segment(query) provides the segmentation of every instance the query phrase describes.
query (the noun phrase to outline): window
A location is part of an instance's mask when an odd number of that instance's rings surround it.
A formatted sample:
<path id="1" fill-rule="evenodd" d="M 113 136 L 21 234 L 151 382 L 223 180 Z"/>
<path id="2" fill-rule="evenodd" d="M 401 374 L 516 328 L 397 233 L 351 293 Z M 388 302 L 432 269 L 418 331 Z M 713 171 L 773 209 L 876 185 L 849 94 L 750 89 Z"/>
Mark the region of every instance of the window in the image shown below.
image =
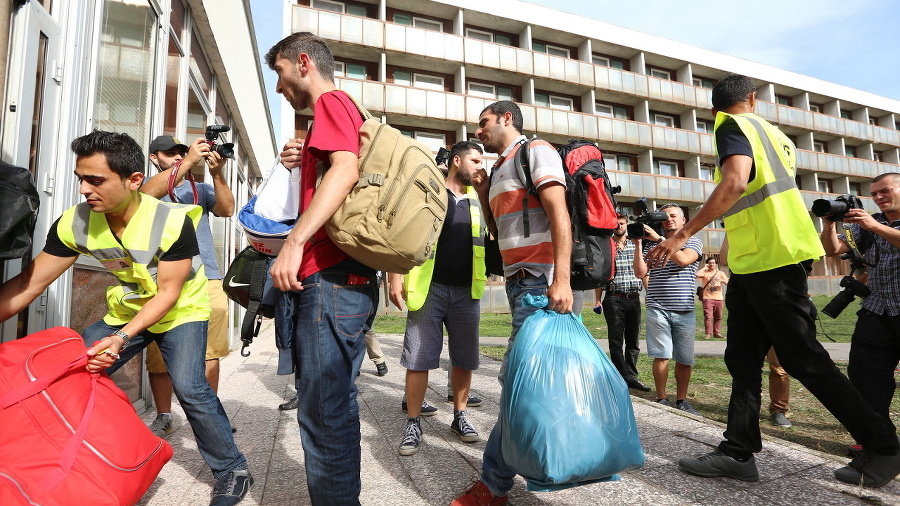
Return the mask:
<path id="1" fill-rule="evenodd" d="M 714 88 L 715 82 L 711 79 L 706 78 L 697 76 L 692 77 L 692 82 L 694 86 L 703 88 L 710 89 Z"/>
<path id="2" fill-rule="evenodd" d="M 426 74 L 395 70 L 393 74 L 394 83 L 396 84 L 440 91 L 444 91 L 444 78 L 440 76 L 435 76 Z"/>
<path id="3" fill-rule="evenodd" d="M 568 58 L 570 57 L 570 50 L 567 48 L 553 45 L 542 42 L 536 42 L 536 41 L 532 43 L 532 49 L 537 52 L 546 53 L 552 55 Z"/>
<path id="4" fill-rule="evenodd" d="M 661 126 L 672 127 L 676 126 L 675 122 L 675 118 L 672 116 L 659 113 L 652 113 L 653 120 L 653 124 Z"/>
<path id="5" fill-rule="evenodd" d="M 845 156 L 850 157 L 856 158 L 857 156 L 857 152 L 856 147 L 852 146 L 846 146 L 845 144 Z"/>
<path id="6" fill-rule="evenodd" d="M 592 56 L 592 62 L 593 64 L 621 70 L 628 70 L 624 60 L 610 56 L 602 55 L 594 53 Z"/>
<path id="7" fill-rule="evenodd" d="M 852 119 L 852 115 L 851 111 L 845 110 L 841 109 L 843 110 L 840 110 L 840 117 L 844 119 L 848 119 L 848 120 Z"/>
<path id="8" fill-rule="evenodd" d="M 894 126 L 896 130 L 900 130 L 900 122 L 895 122 Z"/>
<path id="9" fill-rule="evenodd" d="M 535 95 L 534 105 L 569 111 L 575 111 L 573 98 L 548 94 L 541 92 L 536 92 Z"/>
<path id="10" fill-rule="evenodd" d="M 873 151 L 873 160 L 877 162 L 882 162 L 884 161 L 883 156 L 883 152 Z"/>
<path id="11" fill-rule="evenodd" d="M 465 33 L 467 37 L 489 42 L 505 45 L 513 45 L 511 37 L 504 34 L 499 34 L 478 29 L 472 28 L 466 28 Z"/>
<path id="12" fill-rule="evenodd" d="M 822 193 L 832 193 L 832 182 L 830 179 L 826 179 L 818 178 L 818 191 Z"/>
<path id="13" fill-rule="evenodd" d="M 420 131 L 416 131 L 400 128 L 402 134 L 415 139 L 424 144 L 434 152 L 436 152 L 442 147 L 446 148 L 447 144 L 445 134 L 434 132 Z"/>
<path id="14" fill-rule="evenodd" d="M 861 183 L 857 183 L 851 182 L 849 184 L 849 193 L 854 195 L 859 196 L 862 194 L 861 187 Z"/>
<path id="15" fill-rule="evenodd" d="M 871 117 L 871 115 L 868 119 L 868 123 L 871 125 L 876 125 L 877 127 L 877 118 Z"/>
<path id="16" fill-rule="evenodd" d="M 630 120 L 631 118 L 628 109 L 624 106 L 600 102 L 596 102 L 595 105 L 596 114 L 600 116 L 610 117 L 620 119 Z"/>
<path id="17" fill-rule="evenodd" d="M 637 168 L 636 157 L 624 154 L 616 154 L 605 152 L 603 153 L 605 168 L 608 170 L 616 170 L 624 172 L 636 172 Z"/>
<path id="18" fill-rule="evenodd" d="M 699 178 L 702 180 L 713 180 L 713 176 L 715 164 L 707 163 L 701 163 L 699 169 L 700 167 L 700 171 Z"/>
<path id="19" fill-rule="evenodd" d="M 813 151 L 823 153 L 827 152 L 826 151 L 824 143 L 818 141 L 814 141 L 813 144 Z"/>
<path id="20" fill-rule="evenodd" d="M 667 176 L 679 176 L 679 166 L 677 162 L 673 161 L 658 160 L 654 160 L 655 172 L 657 174 Z"/>
<path id="21" fill-rule="evenodd" d="M 397 13 L 393 14 L 393 22 L 396 23 L 434 31 L 443 32 L 443 23 L 435 20 L 409 15 L 411 14 Z"/>
<path id="22" fill-rule="evenodd" d="M 508 87 L 491 84 L 475 82 L 469 82 L 468 89 L 468 94 L 473 96 L 498 100 L 507 100 L 514 101 L 514 98 L 512 88 Z"/>
<path id="23" fill-rule="evenodd" d="M 696 119 L 697 131 L 700 132 L 712 134 L 714 126 L 713 122 L 708 121 L 699 119 L 697 121 Z"/>
<path id="24" fill-rule="evenodd" d="M 667 70 L 655 68 L 653 67 L 647 66 L 645 70 L 647 75 L 658 78 L 662 79 L 671 80 L 671 72 Z"/>
<path id="25" fill-rule="evenodd" d="M 811 112 L 820 113 L 821 111 L 821 106 L 817 104 L 810 103 L 809 106 L 809 108 Z"/>
<path id="26" fill-rule="evenodd" d="M 334 76 L 337 77 L 343 77 L 367 80 L 368 75 L 366 66 L 361 64 L 337 61 L 335 61 Z"/>
<path id="27" fill-rule="evenodd" d="M 313 8 L 321 9 L 339 13 L 345 13 L 345 5 L 343 2 L 339 2 L 331 0 L 312 0 L 311 4 Z"/>
<path id="28" fill-rule="evenodd" d="M 781 105 L 788 106 L 792 106 L 792 101 L 791 97 L 789 97 L 782 95 L 776 95 L 775 98 L 776 103 Z"/>

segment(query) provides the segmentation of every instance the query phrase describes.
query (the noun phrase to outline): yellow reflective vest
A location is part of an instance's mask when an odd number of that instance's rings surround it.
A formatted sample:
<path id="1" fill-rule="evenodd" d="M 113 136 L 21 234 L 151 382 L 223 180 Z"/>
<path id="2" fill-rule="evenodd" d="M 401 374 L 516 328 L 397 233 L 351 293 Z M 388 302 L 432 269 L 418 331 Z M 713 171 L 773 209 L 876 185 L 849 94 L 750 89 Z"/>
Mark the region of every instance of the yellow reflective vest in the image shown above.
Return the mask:
<path id="1" fill-rule="evenodd" d="M 483 221 L 477 193 L 472 187 L 467 187 L 466 197 L 471 201 L 469 206 L 471 225 L 473 250 L 471 295 L 473 299 L 480 299 L 485 291 L 486 279 L 484 251 L 485 225 Z M 415 311 L 421 308 L 425 303 L 433 274 L 435 253 L 438 247 L 437 242 L 431 256 L 424 264 L 413 268 L 404 278 L 404 289 L 406 301 L 409 310 Z"/>
<path id="2" fill-rule="evenodd" d="M 85 202 L 66 210 L 59 220 L 57 230 L 60 240 L 68 247 L 82 254 L 93 256 L 118 279 L 120 285 L 108 287 L 106 294 L 108 312 L 103 321 L 110 325 L 125 325 L 134 317 L 144 304 L 155 296 L 158 290 L 156 279 L 159 257 L 167 251 L 181 235 L 186 215 L 192 220 L 195 230 L 203 213 L 199 206 L 165 203 L 142 193 L 140 205 L 122 233 L 121 240 L 117 240 L 107 222 L 105 214 L 93 212 Z M 199 255 L 194 255 L 192 268 L 175 306 L 148 330 L 155 333 L 165 332 L 183 323 L 209 320 L 210 310 L 206 278 Z"/>
<path id="3" fill-rule="evenodd" d="M 825 253 L 795 181 L 796 152 L 793 143 L 778 129 L 760 117 L 750 113 L 732 115 L 719 111 L 716 118 L 715 131 L 728 119 L 733 119 L 749 141 L 753 152 L 755 176 L 737 203 L 723 215 L 729 245 L 728 264 L 731 271 L 738 274 L 755 273 L 822 257 Z M 722 180 L 721 169 L 716 166 L 714 179 L 717 184 Z"/>

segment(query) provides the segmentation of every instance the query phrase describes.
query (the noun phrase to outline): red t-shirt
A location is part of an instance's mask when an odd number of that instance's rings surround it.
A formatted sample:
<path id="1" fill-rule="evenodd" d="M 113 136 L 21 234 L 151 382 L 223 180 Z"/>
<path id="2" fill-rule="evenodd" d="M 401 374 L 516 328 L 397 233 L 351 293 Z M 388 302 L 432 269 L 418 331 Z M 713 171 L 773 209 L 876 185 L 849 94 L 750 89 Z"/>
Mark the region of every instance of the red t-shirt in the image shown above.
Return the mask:
<path id="1" fill-rule="evenodd" d="M 342 91 L 337 90 L 320 95 L 314 109 L 313 126 L 309 132 L 303 146 L 301 162 L 301 189 L 300 208 L 303 213 L 307 210 L 316 190 L 317 172 L 316 165 L 321 160 L 328 168 L 330 153 L 338 151 L 347 151 L 359 156 L 359 129 L 363 122 L 361 115 L 349 97 Z M 323 226 L 305 246 L 299 276 L 301 280 L 324 269 L 335 265 L 348 258 L 329 238 Z"/>

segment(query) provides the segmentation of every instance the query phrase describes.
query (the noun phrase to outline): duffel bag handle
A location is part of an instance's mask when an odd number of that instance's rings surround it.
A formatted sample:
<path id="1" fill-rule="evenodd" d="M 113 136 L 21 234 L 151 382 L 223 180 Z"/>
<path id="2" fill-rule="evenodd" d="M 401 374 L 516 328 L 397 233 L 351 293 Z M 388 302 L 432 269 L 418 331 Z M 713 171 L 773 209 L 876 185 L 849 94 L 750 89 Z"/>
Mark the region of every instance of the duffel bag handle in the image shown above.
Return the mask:
<path id="1" fill-rule="evenodd" d="M 98 377 L 99 373 L 91 373 L 91 392 L 82 417 L 77 429 L 62 450 L 57 468 L 52 471 L 41 480 L 40 487 L 46 490 L 50 490 L 59 484 L 67 475 L 73 466 L 81 446 L 85 438 L 88 427 L 93 414 Z M 0 410 L 4 409 L 31 397 L 43 391 L 50 385 L 69 372 L 86 366 L 88 359 L 86 354 L 73 360 L 53 374 L 49 374 L 8 392 L 0 397 Z"/>

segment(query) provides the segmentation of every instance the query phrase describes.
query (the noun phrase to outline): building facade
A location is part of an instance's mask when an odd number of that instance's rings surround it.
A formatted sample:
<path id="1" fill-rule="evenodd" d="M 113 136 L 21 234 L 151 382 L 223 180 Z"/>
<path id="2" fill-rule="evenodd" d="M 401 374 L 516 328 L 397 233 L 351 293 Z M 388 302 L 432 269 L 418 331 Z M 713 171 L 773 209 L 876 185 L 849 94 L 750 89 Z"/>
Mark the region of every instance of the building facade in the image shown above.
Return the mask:
<path id="1" fill-rule="evenodd" d="M 868 183 L 875 175 L 900 169 L 900 102 L 806 76 L 521 1 L 299 0 L 285 6 L 290 31 L 311 31 L 327 40 L 335 55 L 338 86 L 360 99 L 365 107 L 435 150 L 462 140 L 474 140 L 480 110 L 497 99 L 517 101 L 523 112 L 525 130 L 558 145 L 577 137 L 599 142 L 612 181 L 623 189 L 618 198 L 624 213 L 633 214 L 633 201 L 646 196 L 651 204 L 678 203 L 691 218 L 713 189 L 712 174 L 716 163 L 713 143 L 710 92 L 717 80 L 733 72 L 750 76 L 758 87 L 758 114 L 781 128 L 798 146 L 798 183 L 806 203 L 847 193 L 861 195 L 869 212 L 877 210 L 868 196 Z M 834 292 L 837 279 L 847 271 L 842 261 L 830 260 L 817 263 L 811 285 L 816 293 Z M 310 116 L 283 109 L 281 131 L 304 137 Z M 717 252 L 725 235 L 719 221 L 700 233 L 706 251 Z"/>
<path id="2" fill-rule="evenodd" d="M 73 139 L 96 128 L 127 133 L 146 149 L 157 135 L 174 135 L 187 145 L 203 135 L 207 124 L 223 124 L 232 128 L 224 137 L 235 144 L 236 156 L 226 166 L 227 177 L 239 207 L 246 202 L 261 173 L 269 170 L 277 153 L 263 84 L 248 0 L 14 0 L 0 7 L 0 39 L 6 43 L 0 77 L 6 93 L 0 119 L 0 152 L 5 162 L 30 169 L 42 199 L 32 253 L 19 261 L 0 262 L 0 281 L 13 277 L 41 249 L 50 226 L 64 210 L 82 201 L 74 174 L 75 158 L 68 147 Z M 105 290 L 114 280 L 93 258 L 83 257 L 16 319 L 0 324 L 0 343 L 53 326 L 68 326 L 80 331 L 105 313 Z M 245 242 L 234 218 L 211 218 L 220 268 L 225 269 Z M 138 405 L 149 393 L 142 381 L 142 361 L 131 361 L 117 380 Z M 232 343 L 237 339 L 241 309 L 233 305 Z M 204 167 L 194 174 L 198 180 L 209 179 Z M 157 172 L 148 160 L 147 176 Z"/>

